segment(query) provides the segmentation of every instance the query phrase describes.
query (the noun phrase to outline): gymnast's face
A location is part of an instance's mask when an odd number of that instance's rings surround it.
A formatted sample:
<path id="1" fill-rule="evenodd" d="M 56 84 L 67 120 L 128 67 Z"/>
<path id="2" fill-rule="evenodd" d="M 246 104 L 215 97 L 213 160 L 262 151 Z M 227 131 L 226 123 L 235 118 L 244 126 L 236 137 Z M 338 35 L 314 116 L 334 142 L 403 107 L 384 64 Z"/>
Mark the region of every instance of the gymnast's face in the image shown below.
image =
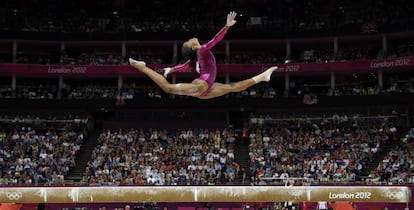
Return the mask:
<path id="1" fill-rule="evenodd" d="M 189 47 L 194 50 L 197 50 L 201 48 L 201 46 L 197 38 L 192 38 L 182 44 L 185 45 L 183 46 Z"/>

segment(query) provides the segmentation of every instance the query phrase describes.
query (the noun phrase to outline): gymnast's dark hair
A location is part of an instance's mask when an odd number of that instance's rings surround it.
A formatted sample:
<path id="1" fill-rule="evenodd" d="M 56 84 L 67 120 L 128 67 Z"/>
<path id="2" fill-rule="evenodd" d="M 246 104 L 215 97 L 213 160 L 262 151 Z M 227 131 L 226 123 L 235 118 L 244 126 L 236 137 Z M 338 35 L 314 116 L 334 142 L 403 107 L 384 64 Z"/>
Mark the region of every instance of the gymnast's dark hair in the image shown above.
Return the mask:
<path id="1" fill-rule="evenodd" d="M 182 56 L 186 59 L 190 60 L 189 64 L 191 68 L 195 68 L 197 59 L 197 51 L 192 49 L 192 48 L 188 46 L 184 46 L 183 44 L 182 49 Z"/>

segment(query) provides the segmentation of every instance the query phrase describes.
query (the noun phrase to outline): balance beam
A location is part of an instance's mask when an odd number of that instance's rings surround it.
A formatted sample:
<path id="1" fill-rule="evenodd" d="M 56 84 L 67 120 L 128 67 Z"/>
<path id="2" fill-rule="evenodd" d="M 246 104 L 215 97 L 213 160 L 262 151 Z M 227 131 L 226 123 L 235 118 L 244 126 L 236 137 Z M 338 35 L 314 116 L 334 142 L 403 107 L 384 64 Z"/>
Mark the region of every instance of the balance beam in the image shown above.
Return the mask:
<path id="1" fill-rule="evenodd" d="M 411 202 L 411 191 L 409 187 L 403 186 L 180 186 L 179 186 L 101 186 L 97 187 L 4 187 L 0 188 L 0 203 L 104 203 L 109 202 L 113 203 L 120 202 L 282 202 L 286 201 L 299 202 L 305 201 L 309 202 L 326 201 L 375 202 L 406 203 Z"/>

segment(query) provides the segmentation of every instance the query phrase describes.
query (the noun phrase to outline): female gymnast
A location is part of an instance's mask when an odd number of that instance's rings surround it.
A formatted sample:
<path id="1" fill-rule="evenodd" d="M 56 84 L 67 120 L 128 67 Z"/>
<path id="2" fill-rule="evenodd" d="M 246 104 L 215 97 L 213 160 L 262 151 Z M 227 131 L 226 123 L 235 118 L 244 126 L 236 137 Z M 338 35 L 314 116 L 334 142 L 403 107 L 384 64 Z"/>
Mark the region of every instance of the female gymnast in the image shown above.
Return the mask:
<path id="1" fill-rule="evenodd" d="M 248 79 L 242 81 L 225 84 L 215 82 L 217 71 L 217 67 L 214 55 L 211 50 L 217 43 L 221 41 L 229 28 L 233 26 L 236 22 L 235 18 L 237 14 L 234 12 L 230 12 L 227 16 L 227 20 L 225 25 L 215 36 L 212 40 L 205 44 L 201 45 L 197 38 L 192 38 L 185 42 L 182 47 L 182 53 L 185 58 L 188 59 L 185 63 L 172 67 L 164 68 L 164 76 L 146 66 L 145 62 L 141 61 L 137 61 L 131 58 L 129 60 L 130 65 L 147 75 L 150 78 L 165 92 L 178 95 L 185 95 L 199 98 L 200 99 L 208 99 L 216 97 L 219 97 L 232 92 L 240 92 L 258 83 L 270 81 L 271 75 L 277 68 L 276 65 L 259 74 Z M 165 78 L 171 73 L 183 71 L 195 67 L 200 75 L 190 83 L 184 83 L 172 84 Z"/>

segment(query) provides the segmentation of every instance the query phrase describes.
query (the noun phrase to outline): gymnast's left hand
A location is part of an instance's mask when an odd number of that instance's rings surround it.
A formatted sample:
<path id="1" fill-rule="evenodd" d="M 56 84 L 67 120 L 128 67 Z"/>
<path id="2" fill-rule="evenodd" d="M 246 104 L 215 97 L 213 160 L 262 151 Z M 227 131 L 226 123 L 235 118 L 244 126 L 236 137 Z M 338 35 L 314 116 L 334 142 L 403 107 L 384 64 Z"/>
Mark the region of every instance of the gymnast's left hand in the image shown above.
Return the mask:
<path id="1" fill-rule="evenodd" d="M 163 76 L 164 74 L 164 78 L 165 76 L 167 79 L 168 75 L 168 74 L 172 73 L 172 70 L 174 70 L 170 67 L 165 67 L 167 68 L 163 68 L 164 72 Z"/>

